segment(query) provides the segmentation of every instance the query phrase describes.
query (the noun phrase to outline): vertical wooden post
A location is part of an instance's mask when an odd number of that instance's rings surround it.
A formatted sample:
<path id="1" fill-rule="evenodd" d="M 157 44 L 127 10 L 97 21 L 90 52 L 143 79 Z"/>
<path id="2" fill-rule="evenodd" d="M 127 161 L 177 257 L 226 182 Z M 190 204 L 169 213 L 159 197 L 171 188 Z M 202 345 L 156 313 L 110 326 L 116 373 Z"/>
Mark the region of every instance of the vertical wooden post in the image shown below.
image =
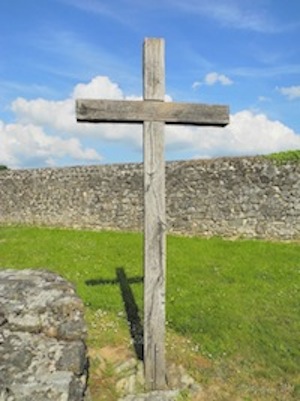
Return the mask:
<path id="1" fill-rule="evenodd" d="M 166 230 L 165 195 L 164 131 L 164 123 L 189 124 L 208 126 L 226 126 L 229 121 L 229 111 L 227 106 L 215 106 L 174 103 L 164 104 L 165 84 L 164 39 L 146 39 L 144 45 L 143 59 L 144 77 L 144 100 L 140 102 L 135 101 L 87 100 L 80 99 L 76 101 L 77 121 L 86 122 L 143 122 L 144 146 L 144 245 L 144 356 L 146 390 L 157 390 L 164 389 L 166 385 L 165 347 L 165 277 L 166 257 L 165 234 Z"/>
<path id="2" fill-rule="evenodd" d="M 165 239 L 166 224 L 165 209 L 165 173 L 164 150 L 164 122 L 145 121 L 143 126 L 144 144 L 144 204 L 145 210 L 144 225 L 144 273 L 145 277 L 144 300 L 144 357 L 146 390 L 159 390 L 164 389 L 166 384 L 165 357 L 165 269 L 166 262 Z M 146 39 L 144 45 L 144 100 L 164 101 L 165 90 L 164 41 L 160 39 Z"/>

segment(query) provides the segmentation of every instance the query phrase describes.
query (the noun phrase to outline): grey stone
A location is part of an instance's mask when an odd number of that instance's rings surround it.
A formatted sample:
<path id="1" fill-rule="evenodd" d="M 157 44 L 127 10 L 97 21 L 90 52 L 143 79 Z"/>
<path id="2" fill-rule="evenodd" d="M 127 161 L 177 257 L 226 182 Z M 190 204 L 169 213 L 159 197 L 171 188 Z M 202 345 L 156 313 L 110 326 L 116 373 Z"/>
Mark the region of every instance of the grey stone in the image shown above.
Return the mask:
<path id="1" fill-rule="evenodd" d="M 155 391 L 141 394 L 133 395 L 129 395 L 124 398 L 120 399 L 120 401 L 175 401 L 178 396 L 180 392 L 179 390 L 170 390 L 166 391 Z"/>
<path id="2" fill-rule="evenodd" d="M 270 161 L 261 157 L 248 158 L 227 158 L 173 162 L 166 163 L 166 198 L 167 220 L 169 231 L 174 232 L 207 236 L 220 235 L 231 237 L 239 236 L 284 239 L 300 239 L 300 163 L 289 163 L 283 166 L 276 166 Z M 109 165 L 21 170 L 5 170 L 0 175 L 0 224 L 19 223 L 40 224 L 54 226 L 82 227 L 100 229 L 141 230 L 143 225 L 143 173 L 141 164 L 116 164 Z M 275 225 L 280 222 L 286 224 L 286 216 L 293 216 L 293 221 L 286 230 Z M 27 320 L 32 330 L 39 330 L 37 322 Z M 62 335 L 65 335 L 64 327 L 61 327 Z M 247 225 L 251 218 L 252 224 Z M 240 221 L 247 224 L 240 225 Z"/>
<path id="3" fill-rule="evenodd" d="M 0 270 L 0 401 L 84 401 L 87 384 L 88 367 L 85 341 L 86 329 L 83 317 L 83 306 L 76 294 L 73 286 L 62 278 L 50 272 L 42 270 Z"/>

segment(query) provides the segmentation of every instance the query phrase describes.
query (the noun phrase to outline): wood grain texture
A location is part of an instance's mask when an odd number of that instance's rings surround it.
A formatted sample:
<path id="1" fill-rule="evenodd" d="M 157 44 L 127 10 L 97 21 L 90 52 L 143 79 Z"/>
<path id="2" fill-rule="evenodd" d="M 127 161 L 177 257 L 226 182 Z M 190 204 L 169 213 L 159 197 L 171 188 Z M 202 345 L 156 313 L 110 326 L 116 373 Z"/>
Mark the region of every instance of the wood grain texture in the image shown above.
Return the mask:
<path id="1" fill-rule="evenodd" d="M 101 100 L 82 100 L 78 99 L 76 103 L 76 107 L 77 121 L 102 122 L 117 122 L 140 123 L 147 121 L 157 121 L 164 122 L 168 124 L 195 125 L 224 126 L 229 123 L 229 111 L 228 106 L 185 103 L 164 102 L 159 100 L 133 101 Z"/>
<path id="2" fill-rule="evenodd" d="M 166 254 L 165 235 L 166 231 L 165 202 L 165 173 L 164 150 L 164 124 L 185 124 L 205 126 L 226 126 L 229 122 L 229 110 L 227 106 L 196 104 L 174 103 L 164 102 L 165 92 L 165 74 L 164 41 L 160 39 L 146 39 L 144 43 L 143 58 L 143 101 L 101 100 L 92 99 L 88 100 L 80 99 L 76 101 L 76 108 L 77 122 L 96 122 L 143 123 L 144 149 L 144 202 L 145 206 L 144 225 L 144 273 L 145 277 L 144 290 L 144 359 L 146 390 L 157 390 L 164 389 L 166 385 L 165 348 L 165 280 Z"/>
<path id="3" fill-rule="evenodd" d="M 164 55 L 165 51 L 165 44 L 163 39 L 155 38 L 146 38 L 144 42 L 143 55 L 143 100 L 153 100 L 164 101 L 165 93 L 165 59 Z"/>
<path id="4" fill-rule="evenodd" d="M 165 388 L 166 384 L 165 349 L 165 269 L 166 263 L 165 240 L 166 224 L 165 201 L 165 173 L 164 150 L 164 122 L 145 121 L 143 126 L 144 144 L 144 204 L 145 208 L 144 225 L 144 268 L 145 272 L 144 293 L 144 349 L 145 381 L 147 390 L 161 390 Z M 159 101 L 164 100 L 164 40 L 145 40 L 144 49 L 144 98 Z"/>

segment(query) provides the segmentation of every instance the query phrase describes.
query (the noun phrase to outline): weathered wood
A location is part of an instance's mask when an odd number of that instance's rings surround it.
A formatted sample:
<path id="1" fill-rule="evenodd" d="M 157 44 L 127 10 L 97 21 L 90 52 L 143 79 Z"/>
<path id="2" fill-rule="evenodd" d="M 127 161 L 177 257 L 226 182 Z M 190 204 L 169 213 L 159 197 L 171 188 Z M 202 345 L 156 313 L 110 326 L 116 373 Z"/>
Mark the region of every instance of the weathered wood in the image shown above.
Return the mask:
<path id="1" fill-rule="evenodd" d="M 144 122 L 143 130 L 144 140 L 144 207 L 145 211 L 144 224 L 144 268 L 145 272 L 144 307 L 144 349 L 145 377 L 146 389 L 151 390 L 164 389 L 166 384 L 165 357 L 165 266 L 166 262 L 165 245 L 165 233 L 166 229 L 165 214 L 165 179 L 164 144 L 164 123 L 153 118 Z M 144 99 L 157 101 L 161 105 L 164 98 L 165 87 L 164 78 L 164 41 L 155 39 L 144 41 Z"/>
<path id="2" fill-rule="evenodd" d="M 165 311 L 165 266 L 166 262 L 165 239 L 166 224 L 165 219 L 165 169 L 163 156 L 164 152 L 164 146 L 163 123 L 159 122 L 144 122 L 144 161 L 145 165 L 144 176 L 144 203 L 145 207 L 144 226 L 144 267 L 145 271 L 144 278 L 144 347 L 145 381 L 147 390 L 161 389 L 165 388 Z"/>
<path id="3" fill-rule="evenodd" d="M 144 43 L 144 101 L 81 100 L 76 101 L 77 118 L 78 122 L 127 122 L 138 123 L 143 122 L 144 148 L 144 200 L 145 206 L 144 225 L 144 271 L 145 275 L 144 292 L 144 360 L 146 389 L 151 390 L 164 389 L 166 384 L 165 355 L 164 341 L 165 335 L 165 277 L 166 255 L 165 235 L 166 229 L 165 204 L 165 175 L 164 152 L 164 124 L 186 124 L 212 126 L 223 126 L 229 123 L 229 111 L 227 106 L 221 106 L 197 104 L 164 103 L 165 89 L 164 41 L 160 39 L 146 39 Z"/>
<path id="4" fill-rule="evenodd" d="M 79 99 L 76 103 L 77 117 L 77 121 L 102 122 L 116 122 L 139 123 L 146 121 L 160 121 L 168 124 L 224 126 L 229 123 L 229 114 L 227 106 L 219 105 L 214 105 L 164 102 L 155 100 L 139 101 L 96 100 L 84 100 Z"/>

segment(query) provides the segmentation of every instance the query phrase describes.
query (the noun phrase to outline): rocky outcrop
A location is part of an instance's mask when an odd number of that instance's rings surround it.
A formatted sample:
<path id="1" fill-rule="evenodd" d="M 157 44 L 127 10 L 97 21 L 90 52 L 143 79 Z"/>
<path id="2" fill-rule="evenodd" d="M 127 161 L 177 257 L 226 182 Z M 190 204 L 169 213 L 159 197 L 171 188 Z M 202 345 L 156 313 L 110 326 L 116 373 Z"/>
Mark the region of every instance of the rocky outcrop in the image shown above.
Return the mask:
<path id="1" fill-rule="evenodd" d="M 84 401 L 87 385 L 87 370 L 88 366 L 85 346 L 86 329 L 83 317 L 83 302 L 78 298 L 72 285 L 59 276 L 45 270 L 0 270 L 0 401 Z"/>

